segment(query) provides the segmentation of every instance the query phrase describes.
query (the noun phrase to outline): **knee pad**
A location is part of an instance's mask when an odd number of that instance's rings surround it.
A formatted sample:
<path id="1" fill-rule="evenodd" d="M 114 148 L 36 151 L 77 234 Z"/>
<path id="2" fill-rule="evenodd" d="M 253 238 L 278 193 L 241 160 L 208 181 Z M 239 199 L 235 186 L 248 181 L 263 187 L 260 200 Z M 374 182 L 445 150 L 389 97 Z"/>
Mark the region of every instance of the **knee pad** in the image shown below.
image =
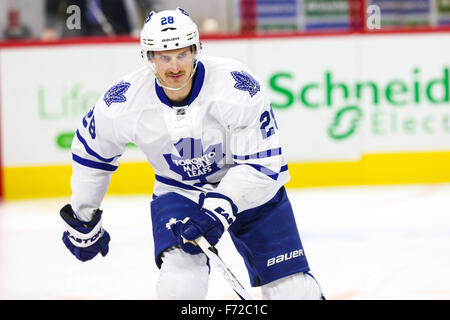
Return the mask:
<path id="1" fill-rule="evenodd" d="M 162 264 L 159 273 L 159 277 L 156 286 L 157 295 L 158 299 L 167 300 L 205 300 L 208 288 L 209 268 L 207 264 L 207 257 L 203 253 L 195 255 L 188 254 L 179 248 L 173 248 L 165 251 L 162 255 Z"/>
<path id="2" fill-rule="evenodd" d="M 268 300 L 318 300 L 322 299 L 322 292 L 319 283 L 308 273 L 297 273 L 292 275 L 279 279 L 262 286 L 261 289 L 263 299 Z"/>

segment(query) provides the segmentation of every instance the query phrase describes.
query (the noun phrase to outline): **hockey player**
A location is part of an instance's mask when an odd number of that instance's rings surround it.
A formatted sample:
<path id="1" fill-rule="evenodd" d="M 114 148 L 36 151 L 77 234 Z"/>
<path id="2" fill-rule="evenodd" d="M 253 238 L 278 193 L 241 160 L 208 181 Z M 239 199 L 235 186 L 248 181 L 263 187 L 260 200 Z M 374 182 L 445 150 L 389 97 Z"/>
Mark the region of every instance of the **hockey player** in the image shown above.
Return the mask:
<path id="1" fill-rule="evenodd" d="M 289 179 L 287 164 L 280 144 L 278 127 L 265 89 L 261 81 L 238 61 L 200 56 L 201 47 L 197 26 L 182 8 L 149 13 L 141 33 L 142 56 L 147 66 L 118 80 L 99 100 L 82 120 L 72 144 L 73 172 L 71 180 L 72 194 L 71 203 L 61 209 L 60 214 L 67 229 L 63 234 L 63 241 L 69 250 L 81 261 L 90 260 L 100 252 L 104 257 L 109 251 L 110 234 L 102 228 L 102 211 L 100 207 L 112 174 L 118 168 L 118 160 L 128 142 L 135 143 L 144 153 L 156 173 L 151 210 L 156 264 L 160 271 L 156 286 L 158 299 L 205 299 L 208 286 L 209 267 L 207 258 L 193 241 L 202 236 L 212 245 L 216 245 L 224 232 L 228 231 L 237 250 L 244 260 L 252 286 L 261 286 L 263 299 L 321 299 L 321 289 L 310 273 L 292 209 L 284 185 Z"/>

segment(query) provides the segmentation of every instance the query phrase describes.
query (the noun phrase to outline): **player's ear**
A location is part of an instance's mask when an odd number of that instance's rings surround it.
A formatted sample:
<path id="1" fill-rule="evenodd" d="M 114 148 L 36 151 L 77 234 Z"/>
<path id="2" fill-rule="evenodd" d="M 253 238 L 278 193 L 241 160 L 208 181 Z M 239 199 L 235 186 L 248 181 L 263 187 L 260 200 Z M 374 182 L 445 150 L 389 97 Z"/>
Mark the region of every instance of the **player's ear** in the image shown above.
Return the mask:
<path id="1" fill-rule="evenodd" d="M 150 51 L 147 51 L 146 56 L 147 54 L 147 59 L 148 61 L 152 61 L 154 57 L 154 52 Z M 143 53 L 142 54 L 143 56 Z"/>
<path id="2" fill-rule="evenodd" d="M 195 45 L 191 45 L 190 48 L 190 50 L 191 54 L 195 56 L 197 52 L 196 47 Z"/>

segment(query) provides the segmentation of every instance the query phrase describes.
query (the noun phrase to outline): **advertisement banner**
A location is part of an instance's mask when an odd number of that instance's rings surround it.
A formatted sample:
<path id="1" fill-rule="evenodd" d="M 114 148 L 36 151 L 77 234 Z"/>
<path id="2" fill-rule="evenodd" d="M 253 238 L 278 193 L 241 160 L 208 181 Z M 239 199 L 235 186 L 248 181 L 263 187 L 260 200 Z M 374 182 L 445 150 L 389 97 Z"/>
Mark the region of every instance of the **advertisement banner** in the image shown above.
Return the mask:
<path id="1" fill-rule="evenodd" d="M 63 164 L 70 162 L 70 146 L 73 135 L 82 118 L 97 101 L 106 87 L 125 74 L 143 65 L 137 45 L 68 45 L 68 46 L 25 48 L 9 48 L 0 51 L 1 79 L 2 130 L 3 166 L 25 166 Z M 136 156 L 130 154 L 131 159 Z"/>

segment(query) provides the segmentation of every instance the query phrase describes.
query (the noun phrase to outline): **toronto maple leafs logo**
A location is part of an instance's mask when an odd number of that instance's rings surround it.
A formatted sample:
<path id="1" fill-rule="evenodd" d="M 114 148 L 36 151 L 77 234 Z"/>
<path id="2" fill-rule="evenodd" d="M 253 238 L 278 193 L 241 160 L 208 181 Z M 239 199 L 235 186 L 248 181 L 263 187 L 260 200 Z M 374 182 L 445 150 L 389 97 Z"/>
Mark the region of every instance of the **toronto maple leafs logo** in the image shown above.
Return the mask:
<path id="1" fill-rule="evenodd" d="M 151 19 L 154 13 L 154 11 L 151 11 L 147 17 L 144 22 L 144 24 L 148 23 Z"/>
<path id="2" fill-rule="evenodd" d="M 112 103 L 121 103 L 126 101 L 126 97 L 124 95 L 125 93 L 129 88 L 131 84 L 127 82 L 122 81 L 110 88 L 105 94 L 103 99 L 109 108 Z"/>
<path id="3" fill-rule="evenodd" d="M 223 152 L 222 143 L 215 144 L 210 146 L 204 151 L 201 139 L 187 138 L 182 138 L 174 146 L 178 155 L 170 154 L 163 154 L 164 157 L 169 166 L 170 170 L 182 176 L 182 180 L 199 180 L 202 182 L 206 182 L 206 177 L 216 172 L 220 169 L 218 163 L 223 159 L 225 155 Z"/>
<path id="4" fill-rule="evenodd" d="M 182 13 L 187 16 L 189 16 L 189 13 L 183 9 L 179 7 L 177 9 Z"/>
<path id="5" fill-rule="evenodd" d="M 248 73 L 243 70 L 241 72 L 237 71 L 230 72 L 236 82 L 235 86 L 233 87 L 239 90 L 248 91 L 251 97 L 253 97 L 259 90 L 260 92 L 260 86 L 258 82 Z"/>

